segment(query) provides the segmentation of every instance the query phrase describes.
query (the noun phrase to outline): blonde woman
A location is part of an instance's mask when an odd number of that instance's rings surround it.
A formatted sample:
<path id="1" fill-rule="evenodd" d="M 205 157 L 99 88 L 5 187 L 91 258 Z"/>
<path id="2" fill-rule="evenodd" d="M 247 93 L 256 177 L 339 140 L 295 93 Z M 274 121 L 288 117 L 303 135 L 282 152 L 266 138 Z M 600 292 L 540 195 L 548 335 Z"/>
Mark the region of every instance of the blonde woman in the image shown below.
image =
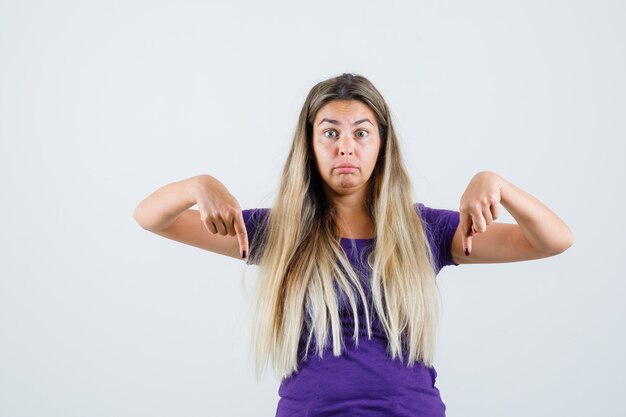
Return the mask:
<path id="1" fill-rule="evenodd" d="M 388 107 L 378 90 L 363 76 L 343 74 L 314 85 L 305 100 L 280 183 L 278 195 L 273 207 L 242 210 L 236 198 L 215 178 L 204 174 L 169 184 L 151 194 L 139 204 L 133 216 L 142 227 L 165 237 L 258 265 L 251 345 L 256 358 L 257 376 L 270 364 L 281 381 L 277 416 L 359 415 L 364 416 L 445 416 L 445 406 L 435 385 L 437 374 L 433 366 L 438 320 L 438 295 L 435 277 L 444 266 L 468 263 L 495 263 L 537 259 L 559 254 L 573 244 L 573 236 L 566 224 L 540 201 L 493 172 L 477 172 L 460 199 L 459 211 L 433 208 L 413 201 L 410 180 L 403 162 Z M 514 217 L 518 224 L 493 223 L 499 217 L 500 203 Z M 189 209 L 197 203 L 199 211 Z"/>

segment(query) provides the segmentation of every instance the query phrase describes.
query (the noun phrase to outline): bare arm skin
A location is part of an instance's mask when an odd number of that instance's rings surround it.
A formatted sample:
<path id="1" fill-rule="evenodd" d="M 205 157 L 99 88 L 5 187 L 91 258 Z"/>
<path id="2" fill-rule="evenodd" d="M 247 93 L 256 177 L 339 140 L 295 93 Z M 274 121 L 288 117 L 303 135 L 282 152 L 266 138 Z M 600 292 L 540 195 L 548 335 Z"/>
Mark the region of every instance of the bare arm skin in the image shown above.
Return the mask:
<path id="1" fill-rule="evenodd" d="M 168 184 L 155 191 L 139 203 L 133 214 L 134 218 L 141 227 L 158 235 L 216 253 L 241 259 L 245 258 L 249 252 L 247 234 L 240 206 L 236 199 L 229 193 L 225 186 L 214 177 L 207 175 L 199 175 L 186 179 Z M 199 210 L 189 209 L 197 203 Z"/>
<path id="2" fill-rule="evenodd" d="M 574 243 L 573 235 L 567 225 L 553 212 L 535 197 L 490 171 L 483 171 L 475 175 L 461 198 L 460 213 L 460 222 L 453 238 L 452 247 L 452 256 L 456 264 L 480 263 L 496 263 L 522 261 L 553 256 L 563 252 Z M 498 216 L 498 203 L 502 204 L 518 223 L 508 224 L 492 223 Z M 471 254 L 465 255 L 465 247 Z"/>

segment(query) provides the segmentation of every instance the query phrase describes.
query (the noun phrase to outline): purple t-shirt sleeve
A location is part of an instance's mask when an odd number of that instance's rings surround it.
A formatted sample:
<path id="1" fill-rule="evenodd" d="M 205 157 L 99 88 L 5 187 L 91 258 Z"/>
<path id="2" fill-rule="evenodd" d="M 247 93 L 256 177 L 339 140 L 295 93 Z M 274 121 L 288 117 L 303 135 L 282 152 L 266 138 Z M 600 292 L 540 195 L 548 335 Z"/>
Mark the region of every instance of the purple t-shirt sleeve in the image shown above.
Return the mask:
<path id="1" fill-rule="evenodd" d="M 255 245 L 254 239 L 258 232 L 266 223 L 269 213 L 269 208 L 254 208 L 250 209 L 246 209 L 242 210 L 242 213 L 248 236 L 249 252 L 248 258 L 246 261 L 247 264 L 251 264 L 258 265 L 259 261 L 258 256 L 259 249 Z"/>
<path id="2" fill-rule="evenodd" d="M 444 267 L 450 265 L 455 266 L 459 265 L 453 261 L 451 252 L 453 237 L 460 222 L 460 212 L 455 210 L 439 209 L 428 207 L 421 203 L 417 203 L 421 219 L 435 259 L 436 274 Z"/>

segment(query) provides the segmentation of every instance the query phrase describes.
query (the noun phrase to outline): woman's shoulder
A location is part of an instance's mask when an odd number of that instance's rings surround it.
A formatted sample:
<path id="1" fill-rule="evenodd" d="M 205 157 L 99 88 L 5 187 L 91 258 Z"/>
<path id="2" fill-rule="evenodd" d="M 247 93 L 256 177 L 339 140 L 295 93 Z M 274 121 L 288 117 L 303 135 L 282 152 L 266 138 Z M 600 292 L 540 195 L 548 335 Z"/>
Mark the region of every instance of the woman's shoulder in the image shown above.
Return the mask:
<path id="1" fill-rule="evenodd" d="M 242 209 L 242 213 L 246 216 L 260 216 L 268 214 L 270 210 L 270 208 L 250 208 L 246 209 Z"/>
<path id="2" fill-rule="evenodd" d="M 413 203 L 421 220 L 427 229 L 434 231 L 444 229 L 448 229 L 455 230 L 460 221 L 460 211 L 442 208 L 434 208 L 418 202 L 419 203 Z"/>
<path id="3" fill-rule="evenodd" d="M 421 202 L 415 202 L 413 205 L 416 210 L 424 219 L 435 218 L 444 215 L 449 215 L 453 213 L 458 213 L 458 211 L 431 207 Z M 242 211 L 245 221 L 263 220 L 269 215 L 271 208 L 265 207 L 261 207 L 259 208 L 253 208 L 243 209 Z"/>
<path id="4" fill-rule="evenodd" d="M 439 208 L 428 206 L 420 202 L 416 202 L 418 203 L 414 203 L 414 206 L 420 215 L 424 218 L 437 218 L 443 216 L 449 216 L 456 215 L 460 214 L 459 211 L 449 209 Z"/>
<path id="5" fill-rule="evenodd" d="M 244 209 L 242 211 L 244 222 L 248 228 L 253 227 L 261 223 L 266 221 L 270 211 L 270 208 L 250 208 Z"/>
<path id="6" fill-rule="evenodd" d="M 248 259 L 245 263 L 249 264 L 258 265 L 258 261 L 257 246 L 259 242 L 257 242 L 259 234 L 263 235 L 263 231 L 267 225 L 268 215 L 271 209 L 267 208 L 249 208 L 242 211 L 244 222 L 248 236 L 248 241 L 250 245 L 250 254 Z"/>
<path id="7" fill-rule="evenodd" d="M 450 265 L 457 265 L 452 258 L 452 242 L 460 221 L 460 212 L 455 210 L 429 207 L 421 203 L 415 203 L 415 206 L 418 210 L 431 246 L 435 258 L 436 274 L 445 266 Z"/>
<path id="8" fill-rule="evenodd" d="M 413 205 L 416 211 L 424 220 L 435 219 L 444 216 L 458 215 L 459 211 L 441 208 L 436 208 L 425 204 L 421 202 L 415 202 Z M 257 222 L 261 220 L 266 220 L 272 208 L 264 207 L 260 207 L 258 208 L 250 208 L 242 210 L 243 217 L 246 222 L 251 221 Z"/>

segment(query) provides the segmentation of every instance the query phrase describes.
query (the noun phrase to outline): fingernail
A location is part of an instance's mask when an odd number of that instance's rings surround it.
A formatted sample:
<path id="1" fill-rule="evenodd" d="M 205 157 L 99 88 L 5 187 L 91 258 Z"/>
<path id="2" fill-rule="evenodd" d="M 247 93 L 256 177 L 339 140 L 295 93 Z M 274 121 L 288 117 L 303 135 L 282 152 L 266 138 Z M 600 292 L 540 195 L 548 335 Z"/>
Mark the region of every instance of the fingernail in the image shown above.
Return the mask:
<path id="1" fill-rule="evenodd" d="M 465 252 L 466 256 L 469 256 L 470 253 L 468 248 L 465 248 Z"/>
<path id="2" fill-rule="evenodd" d="M 242 252 L 242 259 L 245 258 L 246 258 L 246 252 L 244 249 Z"/>

